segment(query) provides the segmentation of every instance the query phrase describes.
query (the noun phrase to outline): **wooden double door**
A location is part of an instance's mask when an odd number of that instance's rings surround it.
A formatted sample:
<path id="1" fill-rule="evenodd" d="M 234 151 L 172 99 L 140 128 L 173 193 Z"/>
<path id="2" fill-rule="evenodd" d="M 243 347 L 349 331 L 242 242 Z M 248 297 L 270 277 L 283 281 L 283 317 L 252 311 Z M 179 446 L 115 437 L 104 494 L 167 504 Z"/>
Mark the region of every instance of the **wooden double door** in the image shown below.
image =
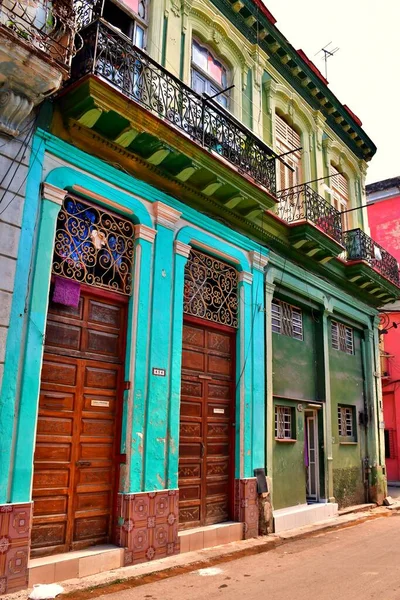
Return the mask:
<path id="1" fill-rule="evenodd" d="M 87 290 L 82 292 L 78 309 L 50 303 L 48 315 L 42 371 L 34 464 L 33 495 L 34 507 L 32 537 L 32 556 L 79 549 L 93 544 L 110 542 L 111 536 L 118 444 L 118 427 L 123 389 L 126 318 L 126 303 L 111 295 L 97 295 Z"/>
<path id="2" fill-rule="evenodd" d="M 232 516 L 233 490 L 234 440 L 235 403 L 234 366 L 235 331 L 217 329 L 202 323 L 185 321 L 183 328 L 182 373 L 180 415 L 179 472 L 179 521 L 182 528 L 194 527 L 228 521 Z"/>

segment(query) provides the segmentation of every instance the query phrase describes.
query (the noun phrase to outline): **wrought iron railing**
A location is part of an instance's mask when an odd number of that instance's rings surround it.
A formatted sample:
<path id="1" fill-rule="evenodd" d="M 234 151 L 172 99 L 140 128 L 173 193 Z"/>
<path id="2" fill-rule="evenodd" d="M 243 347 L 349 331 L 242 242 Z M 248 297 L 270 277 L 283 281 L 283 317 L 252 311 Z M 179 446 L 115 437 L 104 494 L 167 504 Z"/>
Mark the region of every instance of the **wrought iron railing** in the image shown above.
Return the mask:
<path id="1" fill-rule="evenodd" d="M 278 208 L 278 215 L 284 220 L 289 223 L 301 221 L 307 221 L 311 222 L 322 230 L 340 244 L 342 243 L 342 232 L 341 217 L 339 212 L 307 184 L 303 184 L 277 192 L 277 197 L 279 201 Z"/>
<path id="2" fill-rule="evenodd" d="M 398 264 L 395 258 L 360 229 L 355 229 L 344 232 L 344 244 L 346 248 L 347 256 L 347 261 L 356 261 L 360 260 L 368 262 L 372 267 L 396 285 L 400 285 Z"/>
<path id="3" fill-rule="evenodd" d="M 13 32 L 16 37 L 28 43 L 30 47 L 41 51 L 62 66 L 69 68 L 73 54 L 76 23 L 74 8 L 72 0 L 40 0 L 34 3 L 27 0 L 0 0 L 0 26 Z"/>
<path id="4" fill-rule="evenodd" d="M 205 99 L 163 68 L 122 34 L 98 19 L 80 32 L 83 43 L 83 47 L 77 54 L 73 62 L 72 76 L 76 79 L 90 73 L 97 75 L 106 80 L 125 95 L 183 132 L 200 145 L 215 152 L 237 168 L 239 172 L 244 173 L 263 186 L 273 195 L 276 190 L 275 159 L 274 152 L 224 109 L 209 99 Z"/>

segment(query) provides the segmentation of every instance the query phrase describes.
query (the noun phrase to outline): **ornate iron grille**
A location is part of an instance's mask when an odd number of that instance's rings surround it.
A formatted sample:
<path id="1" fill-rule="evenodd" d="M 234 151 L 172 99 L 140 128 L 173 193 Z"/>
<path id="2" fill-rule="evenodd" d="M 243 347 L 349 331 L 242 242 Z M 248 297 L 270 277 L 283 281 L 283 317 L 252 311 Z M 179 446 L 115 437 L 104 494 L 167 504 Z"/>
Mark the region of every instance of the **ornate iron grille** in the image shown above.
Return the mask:
<path id="1" fill-rule="evenodd" d="M 237 287 L 238 279 L 237 270 L 213 257 L 192 249 L 185 268 L 184 295 L 184 313 L 210 321 L 236 328 L 238 327 L 238 291 Z"/>
<path id="2" fill-rule="evenodd" d="M 375 269 L 397 286 L 400 286 L 398 264 L 395 258 L 382 247 L 373 240 L 360 229 L 354 229 L 344 232 L 344 244 L 346 248 L 348 261 L 353 261 L 362 260 L 367 262 Z"/>
<path id="3" fill-rule="evenodd" d="M 94 286 L 107 289 L 127 295 L 131 294 L 132 282 L 132 266 L 134 250 L 134 229 L 132 223 L 120 217 L 104 212 L 73 197 L 67 196 L 58 217 L 56 230 L 52 270 L 54 274 Z"/>
<path id="4" fill-rule="evenodd" d="M 52 2 L 48 0 L 41 0 L 37 3 L 33 2 L 13 0 L 2 0 L 0 4 L 0 24 L 8 29 L 32 47 L 42 51 L 48 56 L 64 67 L 69 67 L 74 47 L 74 38 L 76 30 L 75 13 L 72 0 L 56 0 Z"/>
<path id="5" fill-rule="evenodd" d="M 200 96 L 178 79 L 169 73 L 119 33 L 101 21 L 96 20 L 80 33 L 83 40 L 82 50 L 77 54 L 73 64 L 73 77 L 77 79 L 89 73 L 100 76 L 127 96 L 147 109 L 186 133 L 195 142 L 219 155 L 235 166 L 239 171 L 248 175 L 268 190 L 272 195 L 276 192 L 275 155 L 273 151 L 222 108 Z"/>
<path id="6" fill-rule="evenodd" d="M 339 243 L 342 244 L 342 229 L 340 212 L 331 205 L 307 184 L 303 184 L 277 192 L 277 197 L 279 201 L 278 209 L 278 213 L 281 218 L 289 223 L 303 220 L 310 221 Z"/>

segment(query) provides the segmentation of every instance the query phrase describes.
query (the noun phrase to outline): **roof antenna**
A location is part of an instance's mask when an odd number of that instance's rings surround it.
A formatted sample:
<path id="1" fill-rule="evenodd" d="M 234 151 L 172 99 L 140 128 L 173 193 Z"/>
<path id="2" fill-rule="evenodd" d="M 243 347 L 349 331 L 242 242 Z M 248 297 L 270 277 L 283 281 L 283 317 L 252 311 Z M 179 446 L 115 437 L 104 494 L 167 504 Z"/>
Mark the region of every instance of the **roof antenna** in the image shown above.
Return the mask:
<path id="1" fill-rule="evenodd" d="M 327 69 L 327 64 L 328 58 L 332 57 L 340 48 L 338 47 L 332 49 L 328 49 L 328 48 L 332 43 L 332 41 L 326 45 L 318 52 L 317 52 L 315 56 L 321 53 L 321 52 L 324 53 L 323 60 L 324 58 L 325 66 L 325 79 L 328 80 Z"/>

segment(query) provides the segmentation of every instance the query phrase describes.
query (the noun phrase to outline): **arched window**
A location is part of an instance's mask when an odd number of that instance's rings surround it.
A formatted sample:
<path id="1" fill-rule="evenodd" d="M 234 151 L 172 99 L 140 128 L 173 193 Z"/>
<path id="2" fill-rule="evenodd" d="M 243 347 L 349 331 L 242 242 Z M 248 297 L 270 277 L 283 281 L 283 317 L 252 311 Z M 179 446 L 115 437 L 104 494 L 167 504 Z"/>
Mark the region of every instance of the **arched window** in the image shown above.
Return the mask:
<path id="1" fill-rule="evenodd" d="M 349 207 L 349 199 L 348 182 L 346 178 L 336 167 L 331 164 L 330 167 L 330 173 L 331 177 L 330 182 L 330 187 L 332 190 L 332 205 L 342 214 L 342 227 L 343 231 L 347 231 L 349 228 L 349 224 L 348 213 L 343 211 L 347 211 Z"/>
<path id="2" fill-rule="evenodd" d="M 220 61 L 215 58 L 208 48 L 200 44 L 197 40 L 193 39 L 192 44 L 192 58 L 191 83 L 193 90 L 200 94 L 206 93 L 211 96 L 215 95 L 224 90 L 227 86 L 227 70 Z M 229 94 L 220 94 L 214 99 L 228 109 L 229 99 Z"/>
<path id="3" fill-rule="evenodd" d="M 276 137 L 276 147 L 279 154 L 291 153 L 284 156 L 284 160 L 293 170 L 293 171 L 285 166 L 282 162 L 279 162 L 280 168 L 279 173 L 277 173 L 277 189 L 281 190 L 294 187 L 302 182 L 301 171 L 301 149 L 295 152 L 290 152 L 301 147 L 301 140 L 300 135 L 282 118 L 277 114 L 275 115 Z"/>

